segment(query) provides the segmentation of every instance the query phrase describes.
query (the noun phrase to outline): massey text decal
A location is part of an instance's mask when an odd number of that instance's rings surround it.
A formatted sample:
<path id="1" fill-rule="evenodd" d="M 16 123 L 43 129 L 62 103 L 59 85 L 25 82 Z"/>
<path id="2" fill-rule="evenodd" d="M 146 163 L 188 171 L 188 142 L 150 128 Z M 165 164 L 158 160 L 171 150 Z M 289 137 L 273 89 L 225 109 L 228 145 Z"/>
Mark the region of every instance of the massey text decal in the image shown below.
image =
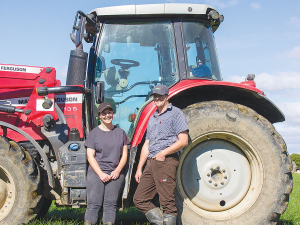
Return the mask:
<path id="1" fill-rule="evenodd" d="M 27 102 L 28 104 L 29 98 L 30 97 L 20 97 L 22 98 L 17 98 L 7 99 L 1 100 L 1 101 L 0 105 L 1 104 L 16 106 L 26 106 Z"/>

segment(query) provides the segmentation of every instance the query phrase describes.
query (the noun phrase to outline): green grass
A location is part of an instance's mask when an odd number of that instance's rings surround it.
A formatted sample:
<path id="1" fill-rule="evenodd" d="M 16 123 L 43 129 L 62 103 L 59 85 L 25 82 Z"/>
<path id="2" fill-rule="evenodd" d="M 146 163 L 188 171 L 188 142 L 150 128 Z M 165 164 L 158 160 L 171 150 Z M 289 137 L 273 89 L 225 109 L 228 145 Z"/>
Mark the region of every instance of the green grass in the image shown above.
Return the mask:
<path id="1" fill-rule="evenodd" d="M 300 202 L 300 174 L 293 173 L 293 190 L 291 194 L 290 193 L 289 203 L 287 209 L 284 214 L 280 217 L 280 221 L 279 221 L 278 225 L 300 225 L 300 212 L 299 214 L 300 208 L 299 206 Z"/>
<path id="2" fill-rule="evenodd" d="M 29 223 L 31 225 L 44 225 L 48 224 L 55 225 L 84 225 L 84 218 L 85 208 L 73 209 L 70 207 L 57 207 L 53 202 L 48 212 L 45 217 L 39 220 L 34 220 Z M 136 207 L 131 207 L 117 212 L 116 225 L 150 225 L 145 217 Z M 99 213 L 99 218 L 102 218 L 102 212 Z"/>
<path id="3" fill-rule="evenodd" d="M 53 202 L 48 212 L 44 218 L 39 220 L 34 220 L 28 224 L 33 225 L 51 225 L 82 225 L 84 224 L 83 220 L 85 211 L 85 208 L 77 209 L 73 209 L 70 207 L 56 207 Z M 300 206 L 299 208 L 300 200 L 300 174 L 293 174 L 293 190 L 290 196 L 289 204 L 287 209 L 283 215 L 280 218 L 278 225 L 300 225 L 300 212 L 299 214 Z M 134 207 L 130 207 L 123 210 L 124 211 L 117 212 L 117 216 L 116 225 L 149 225 L 144 215 L 138 210 Z M 102 218 L 102 213 L 100 213 L 98 218 Z"/>

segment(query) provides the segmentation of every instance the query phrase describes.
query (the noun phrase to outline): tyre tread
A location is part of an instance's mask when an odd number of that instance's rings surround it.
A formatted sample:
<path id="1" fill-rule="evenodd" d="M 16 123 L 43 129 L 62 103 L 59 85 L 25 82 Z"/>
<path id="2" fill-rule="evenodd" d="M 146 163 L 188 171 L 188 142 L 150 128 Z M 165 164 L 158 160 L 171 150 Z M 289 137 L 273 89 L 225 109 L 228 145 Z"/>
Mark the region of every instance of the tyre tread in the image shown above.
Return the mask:
<path id="1" fill-rule="evenodd" d="M 20 170 L 26 179 L 24 179 L 25 183 L 24 184 L 28 191 L 28 195 L 23 199 L 24 203 L 22 206 L 24 206 L 23 210 L 19 208 L 17 213 L 13 212 L 13 215 L 10 214 L 11 218 L 6 218 L 0 223 L 7 223 L 7 221 L 12 224 L 16 224 L 27 223 L 37 215 L 42 201 L 41 189 L 40 184 L 40 176 L 39 169 L 36 163 L 29 153 L 29 152 L 23 150 L 21 146 L 17 143 L 13 141 L 9 141 L 7 138 L 0 136 L 0 155 L 7 157 L 7 160 L 11 160 L 14 165 L 19 165 L 22 169 Z"/>
<path id="2" fill-rule="evenodd" d="M 284 213 L 288 205 L 289 195 L 291 193 L 293 185 L 292 176 L 291 172 L 292 168 L 291 160 L 287 151 L 286 143 L 270 122 L 265 118 L 250 108 L 243 105 L 225 101 L 211 101 L 207 102 L 202 102 L 193 104 L 182 110 L 186 116 L 188 123 L 192 125 L 194 130 L 195 128 L 199 135 L 205 132 L 205 128 L 201 127 L 202 120 L 198 118 L 206 118 L 209 114 L 211 119 L 214 115 L 212 114 L 221 115 L 217 112 L 226 112 L 227 123 L 235 122 L 237 117 L 246 117 L 253 121 L 254 126 L 258 127 L 265 132 L 266 135 L 273 144 L 276 157 L 280 167 L 280 177 L 281 181 L 277 188 L 278 195 L 275 199 L 272 210 L 268 216 L 264 218 L 264 224 L 277 224 L 281 214 Z M 192 212 L 188 212 L 186 211 L 184 216 L 189 218 L 197 215 Z M 216 224 L 232 224 L 228 221 L 215 221 Z M 222 118 L 215 117 L 216 125 L 213 126 L 220 126 L 217 121 Z M 195 133 L 193 137 L 191 134 L 191 139 L 196 139 Z M 197 115 L 196 119 L 193 118 Z"/>

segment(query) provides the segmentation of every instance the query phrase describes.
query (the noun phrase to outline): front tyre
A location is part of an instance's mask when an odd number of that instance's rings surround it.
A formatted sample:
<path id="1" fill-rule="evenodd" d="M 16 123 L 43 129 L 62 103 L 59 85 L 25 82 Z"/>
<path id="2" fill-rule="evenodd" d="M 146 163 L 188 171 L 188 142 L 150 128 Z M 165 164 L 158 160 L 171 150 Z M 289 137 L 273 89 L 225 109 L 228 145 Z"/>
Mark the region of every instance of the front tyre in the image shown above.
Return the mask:
<path id="1" fill-rule="evenodd" d="M 38 214 L 42 201 L 40 190 L 40 176 L 38 167 L 28 152 L 23 150 L 16 142 L 9 141 L 5 138 L 0 136 L 0 224 L 19 224 L 28 222 Z"/>
<path id="2" fill-rule="evenodd" d="M 223 101 L 211 101 L 192 105 L 183 110 L 187 118 L 191 142 L 181 155 L 177 176 L 177 204 L 179 217 L 184 225 L 203 224 L 276 224 L 280 216 L 286 209 L 288 202 L 288 197 L 292 189 L 291 162 L 284 141 L 267 120 L 249 108 L 241 105 Z"/>

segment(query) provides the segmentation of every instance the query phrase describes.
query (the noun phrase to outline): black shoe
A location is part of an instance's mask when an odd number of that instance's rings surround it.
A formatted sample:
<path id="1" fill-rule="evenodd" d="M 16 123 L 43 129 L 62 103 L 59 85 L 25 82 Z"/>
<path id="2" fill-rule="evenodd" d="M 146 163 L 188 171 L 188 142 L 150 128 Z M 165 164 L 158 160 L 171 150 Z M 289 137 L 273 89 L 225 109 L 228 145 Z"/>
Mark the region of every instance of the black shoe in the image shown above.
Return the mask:
<path id="1" fill-rule="evenodd" d="M 154 208 L 146 212 L 145 215 L 148 220 L 151 224 L 158 225 L 163 225 L 163 215 L 161 209 L 157 207 L 158 208 Z"/>
<path id="2" fill-rule="evenodd" d="M 163 225 L 176 225 L 176 216 L 168 214 L 163 214 Z"/>

